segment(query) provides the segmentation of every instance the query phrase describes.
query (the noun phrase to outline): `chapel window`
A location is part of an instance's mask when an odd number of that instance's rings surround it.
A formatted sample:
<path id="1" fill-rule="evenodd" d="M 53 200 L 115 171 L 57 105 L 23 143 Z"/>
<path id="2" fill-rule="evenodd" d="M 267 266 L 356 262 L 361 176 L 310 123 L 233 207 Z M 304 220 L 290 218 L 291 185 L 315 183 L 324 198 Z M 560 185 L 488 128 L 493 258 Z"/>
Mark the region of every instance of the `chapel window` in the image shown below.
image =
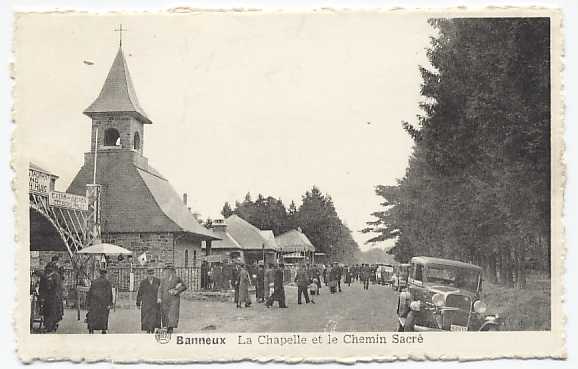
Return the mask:
<path id="1" fill-rule="evenodd" d="M 120 135 L 118 130 L 114 128 L 109 128 L 105 130 L 104 139 L 104 146 L 120 146 Z"/>
<path id="2" fill-rule="evenodd" d="M 140 140 L 140 136 L 138 132 L 137 131 L 134 135 L 133 142 L 133 146 L 134 150 L 140 150 L 141 144 Z"/>

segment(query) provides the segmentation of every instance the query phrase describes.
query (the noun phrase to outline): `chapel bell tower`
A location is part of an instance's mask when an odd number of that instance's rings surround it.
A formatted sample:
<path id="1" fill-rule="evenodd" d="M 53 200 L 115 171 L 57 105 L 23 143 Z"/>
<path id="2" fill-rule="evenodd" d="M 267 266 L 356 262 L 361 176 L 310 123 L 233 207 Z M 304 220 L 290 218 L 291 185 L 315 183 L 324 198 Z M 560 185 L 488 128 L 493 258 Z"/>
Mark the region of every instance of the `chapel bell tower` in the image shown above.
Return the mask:
<path id="1" fill-rule="evenodd" d="M 121 44 L 100 93 L 96 99 L 83 113 L 92 119 L 91 148 L 91 153 L 95 153 L 97 143 L 99 152 L 106 151 L 110 152 L 115 150 L 136 152 L 142 156 L 143 152 L 144 132 L 144 125 L 152 123 L 140 106 L 134 89 L 127 64 L 123 53 Z"/>

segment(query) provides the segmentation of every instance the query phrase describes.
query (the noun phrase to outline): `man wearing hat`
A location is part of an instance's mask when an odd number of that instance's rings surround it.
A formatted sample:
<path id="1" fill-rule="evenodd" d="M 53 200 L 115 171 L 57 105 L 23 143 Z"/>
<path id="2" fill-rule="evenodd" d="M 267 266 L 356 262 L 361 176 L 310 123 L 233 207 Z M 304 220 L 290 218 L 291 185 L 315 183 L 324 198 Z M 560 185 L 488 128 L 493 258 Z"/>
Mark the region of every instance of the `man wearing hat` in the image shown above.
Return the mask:
<path id="1" fill-rule="evenodd" d="M 164 277 L 161 281 L 158 291 L 158 298 L 157 302 L 161 305 L 161 324 L 163 328 L 167 328 L 167 333 L 172 333 L 173 329 L 178 326 L 180 305 L 180 294 L 188 288 L 186 286 L 177 274 L 173 265 L 170 264 L 164 267 Z"/>
<path id="2" fill-rule="evenodd" d="M 237 306 L 239 303 L 239 293 L 240 271 L 240 262 L 238 259 L 234 259 L 233 262 L 233 267 L 231 273 L 231 284 L 234 290 L 234 301 Z"/>
<path id="3" fill-rule="evenodd" d="M 160 284 L 160 280 L 154 276 L 154 268 L 147 268 L 147 277 L 143 280 L 141 282 L 138 289 L 136 301 L 136 305 L 141 309 L 141 329 L 149 333 L 154 333 L 155 329 L 160 327 L 160 307 L 157 301 Z"/>
<path id="4" fill-rule="evenodd" d="M 343 271 L 339 263 L 338 262 L 334 262 L 333 264 L 333 268 L 335 271 L 335 278 L 337 285 L 337 290 L 338 292 L 342 292 L 341 286 L 341 282 Z"/>
<path id="5" fill-rule="evenodd" d="M 280 308 L 287 308 L 285 300 L 284 281 L 284 265 L 285 264 L 281 263 L 274 273 L 274 291 L 267 301 L 266 304 L 267 307 L 271 307 L 273 305 L 274 301 L 278 301 Z"/>
<path id="6" fill-rule="evenodd" d="M 256 276 L 256 286 L 255 284 L 256 292 L 256 298 L 257 302 L 261 302 L 261 303 L 265 301 L 265 272 L 264 263 L 261 261 L 259 261 L 258 266 L 258 268 Z"/>
<path id="7" fill-rule="evenodd" d="M 45 268 L 45 273 L 41 274 L 39 285 L 39 294 L 41 306 L 41 312 L 44 318 L 44 321 L 46 332 L 51 332 L 56 331 L 59 322 L 62 320 L 63 314 L 62 286 L 61 279 L 56 264 L 48 263 Z"/>
<path id="8" fill-rule="evenodd" d="M 103 334 L 107 333 L 108 325 L 109 311 L 113 304 L 112 284 L 106 279 L 107 270 L 103 268 L 99 270 L 99 277 L 92 282 L 86 298 L 86 303 L 88 307 L 87 320 L 87 326 L 89 333 L 93 334 L 95 330 L 100 330 Z"/>

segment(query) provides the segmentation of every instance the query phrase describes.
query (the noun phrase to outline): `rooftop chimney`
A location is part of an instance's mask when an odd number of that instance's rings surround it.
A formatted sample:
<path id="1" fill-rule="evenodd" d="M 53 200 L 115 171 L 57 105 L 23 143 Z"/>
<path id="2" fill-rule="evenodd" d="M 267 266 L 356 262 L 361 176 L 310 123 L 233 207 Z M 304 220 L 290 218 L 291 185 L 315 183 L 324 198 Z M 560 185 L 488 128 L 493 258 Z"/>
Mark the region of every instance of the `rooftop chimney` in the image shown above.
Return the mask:
<path id="1" fill-rule="evenodd" d="M 218 219 L 213 220 L 212 225 L 212 229 L 217 232 L 221 232 L 225 233 L 227 228 L 227 224 L 223 221 L 225 220 L 220 218 Z"/>
<path id="2" fill-rule="evenodd" d="M 183 193 L 183 201 L 184 205 L 187 205 L 187 193 Z"/>

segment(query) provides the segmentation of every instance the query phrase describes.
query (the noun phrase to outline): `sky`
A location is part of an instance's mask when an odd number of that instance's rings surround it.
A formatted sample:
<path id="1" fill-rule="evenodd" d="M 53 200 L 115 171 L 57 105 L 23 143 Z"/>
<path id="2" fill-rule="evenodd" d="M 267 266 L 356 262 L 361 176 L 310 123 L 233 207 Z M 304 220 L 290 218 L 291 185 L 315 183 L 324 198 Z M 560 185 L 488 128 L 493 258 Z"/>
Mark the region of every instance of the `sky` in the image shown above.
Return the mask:
<path id="1" fill-rule="evenodd" d="M 83 162 L 83 153 L 89 150 L 91 120 L 81 113 L 98 95 L 118 48 L 118 23 L 129 30 L 123 34 L 123 48 L 140 104 L 154 124 L 145 126 L 143 147 L 150 164 L 164 175 L 179 193 L 187 192 L 190 206 L 203 217 L 217 218 L 225 201 L 242 200 L 247 192 L 280 198 L 287 206 L 293 200 L 299 205 L 301 196 L 314 185 L 332 197 L 338 213 L 362 248 L 370 236 L 359 232 L 371 218 L 370 214 L 380 208 L 374 189 L 377 184 L 391 185 L 404 175 L 413 143 L 401 127 L 401 121 L 415 122 L 419 112 L 420 65 L 427 65 L 426 50 L 433 32 L 425 16 L 417 14 L 319 12 L 306 14 L 288 13 L 213 12 L 178 15 L 98 15 L 61 14 L 20 16 L 16 19 L 15 114 L 17 143 L 25 145 L 28 159 L 58 175 L 57 190 L 65 190 Z"/>

